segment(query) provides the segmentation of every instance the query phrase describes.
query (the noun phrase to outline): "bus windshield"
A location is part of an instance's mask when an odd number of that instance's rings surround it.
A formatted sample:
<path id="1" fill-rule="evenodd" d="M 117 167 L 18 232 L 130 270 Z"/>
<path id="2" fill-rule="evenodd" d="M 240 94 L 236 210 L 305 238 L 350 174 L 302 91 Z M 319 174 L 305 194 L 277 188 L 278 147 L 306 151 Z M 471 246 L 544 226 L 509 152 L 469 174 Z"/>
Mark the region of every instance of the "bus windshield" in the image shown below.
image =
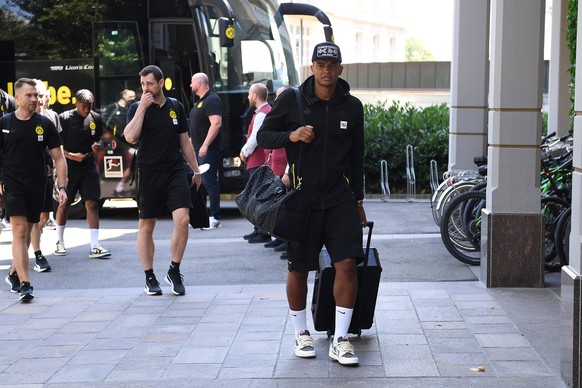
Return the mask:
<path id="1" fill-rule="evenodd" d="M 279 86 L 298 83 L 297 73 L 292 54 L 289 50 L 285 51 L 284 47 L 291 47 L 289 37 L 284 26 L 277 28 L 274 17 L 276 11 L 271 2 L 238 2 L 232 4 L 233 10 L 237 16 L 235 20 L 236 38 L 241 43 L 232 48 L 221 47 L 217 18 L 225 15 L 219 15 L 216 8 L 204 7 L 200 15 L 207 32 L 206 37 L 211 59 L 216 66 L 214 86 L 217 90 L 226 91 L 230 90 L 235 91 L 244 88 L 248 89 L 251 84 L 260 82 L 269 84 L 271 91 Z"/>

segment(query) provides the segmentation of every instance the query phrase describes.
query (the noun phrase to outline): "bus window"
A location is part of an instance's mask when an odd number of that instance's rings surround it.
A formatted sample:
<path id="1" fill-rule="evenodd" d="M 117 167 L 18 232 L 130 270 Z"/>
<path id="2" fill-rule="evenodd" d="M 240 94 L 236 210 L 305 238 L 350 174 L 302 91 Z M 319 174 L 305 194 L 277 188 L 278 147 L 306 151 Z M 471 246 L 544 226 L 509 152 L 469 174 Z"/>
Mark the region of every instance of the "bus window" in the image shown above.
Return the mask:
<path id="1" fill-rule="evenodd" d="M 97 51 L 99 59 L 99 67 L 98 71 L 101 76 L 125 76 L 130 75 L 134 77 L 140 71 L 139 51 L 139 42 L 136 40 L 137 36 L 137 25 L 134 23 L 121 24 L 113 23 L 95 23 L 100 25 L 96 29 L 96 37 Z"/>
<path id="2" fill-rule="evenodd" d="M 274 74 L 271 53 L 268 46 L 260 41 L 242 41 L 241 44 L 242 69 L 247 85 L 265 80 L 274 79 Z"/>
<path id="3" fill-rule="evenodd" d="M 151 23 L 150 32 L 150 38 L 151 42 L 150 53 L 151 62 L 161 68 L 164 74 L 166 81 L 165 89 L 167 95 L 178 99 L 184 104 L 187 111 L 190 109 L 190 85 L 191 75 L 200 71 L 200 65 L 198 55 L 198 49 L 193 38 L 194 34 L 193 26 L 190 20 L 187 21 L 171 23 L 155 21 Z"/>

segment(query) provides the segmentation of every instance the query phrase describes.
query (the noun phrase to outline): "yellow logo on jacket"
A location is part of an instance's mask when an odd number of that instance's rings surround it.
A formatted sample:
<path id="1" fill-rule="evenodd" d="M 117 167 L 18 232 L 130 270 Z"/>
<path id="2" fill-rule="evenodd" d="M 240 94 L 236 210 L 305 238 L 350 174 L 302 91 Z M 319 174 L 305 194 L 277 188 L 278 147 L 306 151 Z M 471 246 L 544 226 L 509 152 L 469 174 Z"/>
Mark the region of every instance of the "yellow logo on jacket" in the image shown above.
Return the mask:
<path id="1" fill-rule="evenodd" d="M 172 119 L 176 119 L 177 117 L 177 116 L 174 110 L 170 110 L 169 114 Z"/>
<path id="2" fill-rule="evenodd" d="M 95 130 L 96 129 L 96 125 L 95 122 L 91 122 L 89 125 L 89 127 L 91 130 Z"/>
<path id="3" fill-rule="evenodd" d="M 198 109 L 199 107 L 199 109 L 203 106 L 203 102 L 199 102 L 197 106 Z"/>
<path id="4" fill-rule="evenodd" d="M 45 132 L 44 131 L 43 127 L 39 125 L 40 126 L 36 126 L 35 131 L 37 135 L 41 135 Z"/>

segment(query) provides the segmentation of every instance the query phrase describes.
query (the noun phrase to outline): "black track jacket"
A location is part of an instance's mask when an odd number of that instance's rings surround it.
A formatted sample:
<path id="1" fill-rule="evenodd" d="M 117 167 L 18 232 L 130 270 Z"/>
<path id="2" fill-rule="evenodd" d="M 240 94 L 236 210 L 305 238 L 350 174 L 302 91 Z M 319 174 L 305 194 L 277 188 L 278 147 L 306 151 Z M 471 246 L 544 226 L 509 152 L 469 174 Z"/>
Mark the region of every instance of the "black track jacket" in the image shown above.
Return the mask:
<path id="1" fill-rule="evenodd" d="M 296 188 L 298 182 L 298 177 L 302 177 L 302 192 L 312 208 L 326 209 L 344 202 L 363 199 L 364 134 L 363 127 L 364 121 L 363 106 L 360 100 L 349 94 L 350 88 L 346 81 L 339 78 L 334 96 L 330 101 L 320 100 L 314 93 L 314 77 L 310 76 L 300 87 L 306 124 L 314 127 L 315 137 L 310 144 L 300 142 L 294 143 L 289 140 L 290 133 L 301 126 L 294 89 L 287 89 L 277 98 L 271 111 L 265 118 L 257 136 L 259 146 L 266 149 L 275 149 L 285 147 L 290 169 L 290 178 Z"/>

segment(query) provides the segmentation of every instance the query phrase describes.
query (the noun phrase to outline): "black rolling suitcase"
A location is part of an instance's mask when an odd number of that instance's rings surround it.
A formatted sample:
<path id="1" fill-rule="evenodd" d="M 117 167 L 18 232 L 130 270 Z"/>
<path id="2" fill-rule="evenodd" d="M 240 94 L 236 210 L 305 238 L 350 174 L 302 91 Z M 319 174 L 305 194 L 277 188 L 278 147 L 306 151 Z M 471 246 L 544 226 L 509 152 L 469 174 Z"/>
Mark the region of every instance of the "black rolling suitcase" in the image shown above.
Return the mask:
<path id="1" fill-rule="evenodd" d="M 369 230 L 365 252 L 366 260 L 357 265 L 358 283 L 358 291 L 352 319 L 349 329 L 349 333 L 361 335 L 362 329 L 368 329 L 372 326 L 380 278 L 382 269 L 380 263 L 377 248 L 370 248 L 373 222 L 368 222 L 367 226 Z M 319 269 L 316 274 L 311 308 L 315 331 L 327 331 L 328 338 L 333 335 L 335 324 L 335 302 L 333 294 L 333 287 L 335 275 L 335 270 L 331 263 L 329 255 L 324 248 L 319 257 Z"/>

